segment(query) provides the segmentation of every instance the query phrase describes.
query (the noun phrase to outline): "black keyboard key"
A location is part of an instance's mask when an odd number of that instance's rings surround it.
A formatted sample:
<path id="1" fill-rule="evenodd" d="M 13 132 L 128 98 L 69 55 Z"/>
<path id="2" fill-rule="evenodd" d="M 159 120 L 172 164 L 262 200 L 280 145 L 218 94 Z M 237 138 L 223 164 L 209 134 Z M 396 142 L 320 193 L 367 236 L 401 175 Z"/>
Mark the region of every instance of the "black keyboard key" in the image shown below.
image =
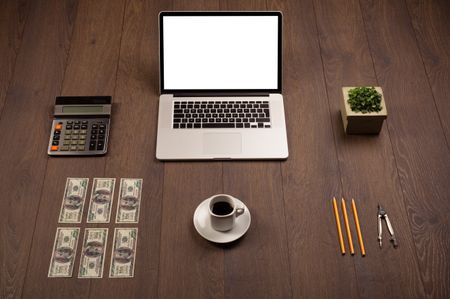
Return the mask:
<path id="1" fill-rule="evenodd" d="M 270 118 L 256 118 L 256 122 L 260 123 L 269 122 L 270 122 Z"/>
<path id="2" fill-rule="evenodd" d="M 270 114 L 269 109 L 264 109 L 264 114 L 265 112 L 266 117 L 270 117 Z"/>
<path id="3" fill-rule="evenodd" d="M 173 126 L 174 130 L 175 129 L 179 128 L 179 124 L 178 123 L 174 123 Z"/>
<path id="4" fill-rule="evenodd" d="M 235 127 L 234 123 L 203 123 L 202 126 L 202 128 L 235 128 Z"/>
<path id="5" fill-rule="evenodd" d="M 72 128 L 72 125 L 66 125 L 66 129 L 69 130 L 73 129 Z"/>
<path id="6" fill-rule="evenodd" d="M 53 137 L 53 140 L 60 140 L 60 135 L 59 134 L 55 134 Z"/>
<path id="7" fill-rule="evenodd" d="M 97 130 L 96 129 L 92 129 L 94 130 L 91 130 L 92 135 L 93 134 L 97 134 Z"/>
<path id="8" fill-rule="evenodd" d="M 201 124 L 199 123 L 195 123 L 194 126 L 194 128 L 201 128 Z"/>
<path id="9" fill-rule="evenodd" d="M 174 118 L 183 118 L 184 116 L 184 114 L 174 114 Z"/>
<path id="10" fill-rule="evenodd" d="M 245 124 L 241 123 L 236 123 L 236 128 L 243 128 L 243 125 Z"/>
<path id="11" fill-rule="evenodd" d="M 77 130 L 81 129 L 80 128 L 80 125 L 74 125 L 74 129 Z"/>
<path id="12" fill-rule="evenodd" d="M 180 128 L 186 128 L 186 124 L 185 123 L 181 123 L 180 126 Z"/>
<path id="13" fill-rule="evenodd" d="M 59 141 L 55 140 L 53 142 L 52 140 L 52 145 L 59 145 Z"/>
<path id="14" fill-rule="evenodd" d="M 92 129 L 97 129 L 98 127 L 98 125 L 97 124 L 93 124 L 92 127 Z"/>
<path id="15" fill-rule="evenodd" d="M 105 130 L 100 129 L 99 132 L 99 134 L 105 134 Z"/>
<path id="16" fill-rule="evenodd" d="M 97 139 L 97 135 L 93 134 L 92 134 L 90 138 L 92 140 L 93 140 Z"/>
<path id="17" fill-rule="evenodd" d="M 100 140 L 104 140 L 105 139 L 105 135 L 98 135 L 98 139 Z"/>
<path id="18" fill-rule="evenodd" d="M 97 143 L 97 150 L 103 150 L 104 144 L 104 142 L 100 141 Z"/>
<path id="19" fill-rule="evenodd" d="M 264 126 L 264 124 L 262 123 L 258 123 L 258 128 L 263 128 Z"/>
<path id="20" fill-rule="evenodd" d="M 192 123 L 188 123 L 186 126 L 186 128 L 192 128 L 193 126 L 193 124 Z"/>
<path id="21" fill-rule="evenodd" d="M 173 122 L 176 123 L 180 123 L 181 121 L 181 119 L 177 118 L 178 119 L 173 119 Z"/>
<path id="22" fill-rule="evenodd" d="M 267 102 L 265 102 L 265 103 L 260 105 L 260 108 L 269 108 L 269 106 Z"/>
<path id="23" fill-rule="evenodd" d="M 244 124 L 245 128 L 250 128 L 250 123 L 246 123 Z"/>
<path id="24" fill-rule="evenodd" d="M 95 141 L 91 141 L 89 145 L 89 150 L 91 150 L 91 151 L 96 149 L 96 142 Z"/>
<path id="25" fill-rule="evenodd" d="M 183 110 L 181 109 L 174 109 L 174 113 L 176 114 L 183 113 Z"/>

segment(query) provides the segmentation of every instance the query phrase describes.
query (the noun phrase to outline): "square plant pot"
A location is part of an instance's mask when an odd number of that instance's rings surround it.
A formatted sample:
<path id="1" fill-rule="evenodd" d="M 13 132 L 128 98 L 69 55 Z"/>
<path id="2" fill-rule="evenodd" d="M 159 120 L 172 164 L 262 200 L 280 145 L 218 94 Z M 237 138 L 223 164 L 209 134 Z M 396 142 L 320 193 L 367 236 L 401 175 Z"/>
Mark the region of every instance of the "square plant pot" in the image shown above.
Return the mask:
<path id="1" fill-rule="evenodd" d="M 343 122 L 344 130 L 347 134 L 378 134 L 381 130 L 384 121 L 387 117 L 387 110 L 385 102 L 383 93 L 381 87 L 375 87 L 376 91 L 381 94 L 381 104 L 382 110 L 378 112 L 371 112 L 367 113 L 357 112 L 352 111 L 348 102 L 349 96 L 348 91 L 356 87 L 342 87 L 343 97 L 341 103 L 341 114 Z"/>

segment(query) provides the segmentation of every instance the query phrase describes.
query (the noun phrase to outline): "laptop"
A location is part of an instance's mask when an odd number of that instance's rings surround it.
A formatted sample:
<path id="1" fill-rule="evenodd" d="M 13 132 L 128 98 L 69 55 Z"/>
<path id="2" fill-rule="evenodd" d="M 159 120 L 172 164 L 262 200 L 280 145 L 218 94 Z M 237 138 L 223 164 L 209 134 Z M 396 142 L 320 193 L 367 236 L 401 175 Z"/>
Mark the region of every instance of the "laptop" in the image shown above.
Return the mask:
<path id="1" fill-rule="evenodd" d="M 282 12 L 247 12 L 161 12 L 159 16 L 160 48 L 160 91 L 156 156 L 160 160 L 219 160 L 260 159 L 287 159 L 288 150 L 282 89 Z"/>

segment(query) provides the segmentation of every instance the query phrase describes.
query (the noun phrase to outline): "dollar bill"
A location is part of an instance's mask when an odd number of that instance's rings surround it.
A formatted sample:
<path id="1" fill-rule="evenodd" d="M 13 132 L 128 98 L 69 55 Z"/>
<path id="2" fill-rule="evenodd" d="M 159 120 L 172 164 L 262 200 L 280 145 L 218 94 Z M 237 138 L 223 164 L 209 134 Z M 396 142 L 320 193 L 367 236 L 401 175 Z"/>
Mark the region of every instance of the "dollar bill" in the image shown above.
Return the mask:
<path id="1" fill-rule="evenodd" d="M 105 249 L 106 251 L 108 232 L 108 228 L 86 228 L 84 234 L 82 251 L 81 255 L 80 262 L 78 277 L 81 278 L 102 278 L 103 276 Z"/>
<path id="2" fill-rule="evenodd" d="M 115 183 L 116 179 L 114 178 L 93 178 L 93 185 L 89 205 L 87 220 L 88 223 L 109 223 L 110 219 L 112 203 L 114 196 Z"/>
<path id="3" fill-rule="evenodd" d="M 136 252 L 137 240 L 138 228 L 116 228 L 114 234 L 114 238 L 112 250 L 110 269 L 109 278 L 125 278 L 134 277 L 134 271 Z"/>
<path id="4" fill-rule="evenodd" d="M 48 277 L 72 277 L 74 262 L 76 254 L 78 239 L 80 228 L 57 228 L 50 265 L 48 273 Z"/>
<path id="5" fill-rule="evenodd" d="M 59 223 L 81 223 L 83 213 L 83 209 L 89 180 L 88 178 L 67 178 L 64 195 L 61 207 L 59 219 Z"/>
<path id="6" fill-rule="evenodd" d="M 120 184 L 120 190 L 118 203 L 116 217 L 116 223 L 137 223 L 139 219 L 139 215 L 141 198 L 142 185 L 143 181 L 142 179 L 138 179 L 122 178 Z"/>

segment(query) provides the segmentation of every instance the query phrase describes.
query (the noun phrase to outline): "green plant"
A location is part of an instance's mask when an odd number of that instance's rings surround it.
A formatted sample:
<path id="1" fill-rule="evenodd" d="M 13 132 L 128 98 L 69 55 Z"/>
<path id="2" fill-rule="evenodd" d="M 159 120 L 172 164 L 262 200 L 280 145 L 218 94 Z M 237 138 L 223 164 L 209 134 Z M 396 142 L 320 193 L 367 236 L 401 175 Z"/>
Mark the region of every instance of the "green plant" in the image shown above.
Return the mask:
<path id="1" fill-rule="evenodd" d="M 374 112 L 378 112 L 382 110 L 381 101 L 381 94 L 377 92 L 374 87 L 358 87 L 351 89 L 348 93 L 349 97 L 348 102 L 352 111 L 357 112 L 365 113 Z"/>

